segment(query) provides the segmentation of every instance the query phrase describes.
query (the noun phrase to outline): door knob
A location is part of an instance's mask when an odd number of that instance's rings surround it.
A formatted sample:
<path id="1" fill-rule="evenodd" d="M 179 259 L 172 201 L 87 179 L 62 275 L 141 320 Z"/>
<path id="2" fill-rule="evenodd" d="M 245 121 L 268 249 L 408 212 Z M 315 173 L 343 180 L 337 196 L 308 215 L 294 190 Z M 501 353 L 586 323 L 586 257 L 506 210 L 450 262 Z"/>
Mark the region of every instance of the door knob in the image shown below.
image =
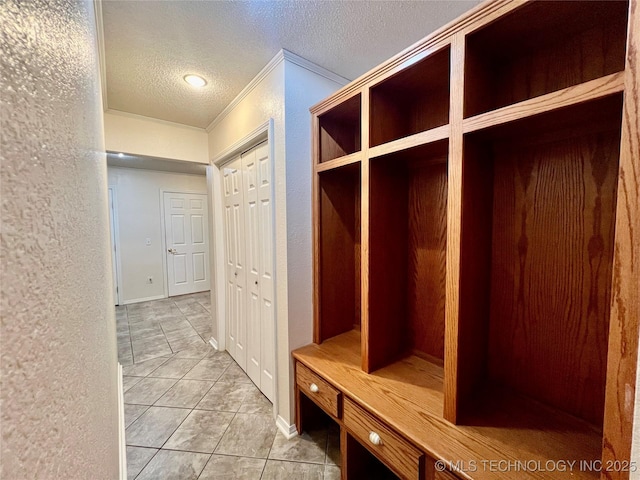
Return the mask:
<path id="1" fill-rule="evenodd" d="M 175 255 L 176 254 L 178 253 L 177 250 L 176 250 L 172 248 L 171 248 L 167 250 L 169 251 L 168 252 Z"/>

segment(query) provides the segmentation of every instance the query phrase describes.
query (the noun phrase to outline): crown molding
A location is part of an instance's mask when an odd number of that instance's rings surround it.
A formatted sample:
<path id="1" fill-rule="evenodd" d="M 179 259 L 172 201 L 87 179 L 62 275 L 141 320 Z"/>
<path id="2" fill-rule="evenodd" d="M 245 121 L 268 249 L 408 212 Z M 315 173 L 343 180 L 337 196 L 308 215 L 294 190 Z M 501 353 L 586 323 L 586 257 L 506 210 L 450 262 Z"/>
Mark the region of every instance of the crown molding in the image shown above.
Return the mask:
<path id="1" fill-rule="evenodd" d="M 103 110 L 105 113 L 108 109 L 106 71 L 106 59 L 104 35 L 104 29 L 102 5 L 102 0 L 94 0 L 94 15 L 96 27 L 97 45 L 97 52 L 102 98 Z"/>
<path id="2" fill-rule="evenodd" d="M 256 88 L 258 84 L 282 62 L 284 61 L 284 55 L 283 50 L 280 50 L 267 64 L 247 85 L 224 109 L 205 129 L 207 133 L 210 133 L 216 125 L 222 121 L 234 108 Z"/>
<path id="3" fill-rule="evenodd" d="M 209 133 L 245 98 L 259 85 L 261 81 L 281 63 L 286 60 L 321 76 L 337 83 L 341 86 L 348 84 L 349 80 L 336 74 L 285 49 L 281 49 L 267 64 L 232 101 L 206 128 L 206 132 Z"/>
<path id="4" fill-rule="evenodd" d="M 159 119 L 138 114 L 111 109 L 105 110 L 105 114 L 109 114 L 119 116 L 127 117 L 150 122 L 162 124 L 173 127 L 187 129 L 196 131 L 202 133 L 206 133 L 205 129 L 193 126 L 175 122 Z"/>
<path id="5" fill-rule="evenodd" d="M 302 57 L 284 49 L 281 51 L 284 57 L 284 59 L 290 62 L 308 70 L 334 82 L 342 86 L 348 84 L 351 80 L 341 76 Z"/>

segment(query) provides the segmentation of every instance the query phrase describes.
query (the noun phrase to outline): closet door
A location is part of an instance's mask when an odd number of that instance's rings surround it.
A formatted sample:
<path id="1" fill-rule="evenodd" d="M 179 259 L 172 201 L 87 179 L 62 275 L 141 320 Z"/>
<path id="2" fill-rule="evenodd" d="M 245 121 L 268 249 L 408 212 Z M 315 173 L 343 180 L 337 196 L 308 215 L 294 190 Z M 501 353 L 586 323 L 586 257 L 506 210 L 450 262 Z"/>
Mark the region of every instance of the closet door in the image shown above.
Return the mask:
<path id="1" fill-rule="evenodd" d="M 275 346 L 273 296 L 273 233 L 272 229 L 271 172 L 268 144 L 264 143 L 242 155 L 242 169 L 244 173 L 245 229 L 246 249 L 247 297 L 247 374 L 268 398 L 273 401 L 275 387 L 274 382 Z"/>
<path id="2" fill-rule="evenodd" d="M 247 324 L 246 315 L 247 296 L 246 291 L 245 242 L 244 206 L 243 197 L 243 176 L 240 156 L 223 167 L 224 217 L 225 231 L 226 283 L 226 316 L 227 348 L 230 354 L 242 368 L 246 370 L 246 328 Z"/>

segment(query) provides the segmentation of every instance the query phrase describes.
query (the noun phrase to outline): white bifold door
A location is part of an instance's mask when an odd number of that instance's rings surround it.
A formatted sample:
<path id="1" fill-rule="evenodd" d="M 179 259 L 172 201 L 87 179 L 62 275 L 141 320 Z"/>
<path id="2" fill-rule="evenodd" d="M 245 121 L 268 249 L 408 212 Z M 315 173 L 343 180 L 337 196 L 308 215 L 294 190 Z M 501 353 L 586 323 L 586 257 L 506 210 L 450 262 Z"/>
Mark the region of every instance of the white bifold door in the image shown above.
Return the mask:
<path id="1" fill-rule="evenodd" d="M 226 292 L 226 314 L 227 350 L 265 395 L 273 402 L 275 390 L 275 324 L 273 270 L 274 262 L 271 165 L 267 143 L 263 143 L 234 159 L 223 167 L 222 184 L 224 202 Z"/>
<path id="2" fill-rule="evenodd" d="M 210 290 L 207 194 L 198 194 L 164 192 L 165 238 L 166 245 L 168 289 L 169 296 L 181 295 Z"/>

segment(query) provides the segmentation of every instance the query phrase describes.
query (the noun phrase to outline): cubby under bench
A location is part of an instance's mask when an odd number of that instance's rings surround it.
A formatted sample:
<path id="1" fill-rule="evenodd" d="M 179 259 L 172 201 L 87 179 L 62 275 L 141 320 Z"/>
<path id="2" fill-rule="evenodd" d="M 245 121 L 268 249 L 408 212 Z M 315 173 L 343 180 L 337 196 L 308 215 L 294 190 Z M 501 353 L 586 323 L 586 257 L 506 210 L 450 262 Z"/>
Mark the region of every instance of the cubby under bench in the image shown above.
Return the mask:
<path id="1" fill-rule="evenodd" d="M 396 478 L 420 480 L 491 479 L 527 479 L 550 478 L 593 479 L 599 476 L 591 461 L 600 458 L 602 435 L 587 423 L 509 391 L 496 392 L 494 387 L 484 402 L 481 394 L 474 412 L 478 417 L 465 418 L 464 425 L 455 425 L 443 419 L 443 368 L 414 354 L 370 374 L 361 370 L 360 334 L 356 329 L 331 338 L 319 345 L 313 344 L 294 351 L 296 371 L 296 425 L 299 432 L 305 431 L 321 410 L 341 427 L 342 479 Z"/>

